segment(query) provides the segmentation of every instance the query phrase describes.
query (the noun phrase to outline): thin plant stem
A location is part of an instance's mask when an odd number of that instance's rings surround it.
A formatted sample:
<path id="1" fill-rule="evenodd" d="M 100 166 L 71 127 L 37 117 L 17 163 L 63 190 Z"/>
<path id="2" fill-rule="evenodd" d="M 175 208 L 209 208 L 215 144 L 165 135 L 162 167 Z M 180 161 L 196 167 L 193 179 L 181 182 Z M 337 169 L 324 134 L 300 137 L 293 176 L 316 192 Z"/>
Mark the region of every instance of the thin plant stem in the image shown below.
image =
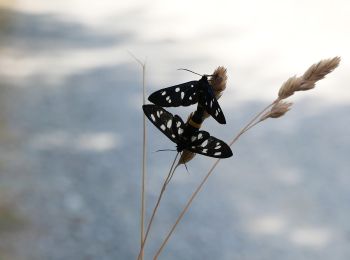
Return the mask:
<path id="1" fill-rule="evenodd" d="M 217 159 L 212 166 L 209 171 L 195 190 L 189 199 L 187 203 L 184 208 L 179 215 L 175 223 L 172 227 L 163 241 L 160 247 L 156 253 L 154 257 L 154 260 L 158 259 L 159 256 L 169 239 L 173 232 L 184 215 L 186 213 L 192 202 L 203 186 L 206 182 L 209 177 L 212 173 L 216 166 L 217 166 L 221 159 Z M 276 103 L 278 102 L 278 98 L 276 100 L 267 106 L 247 123 L 245 127 L 243 127 L 239 133 L 235 136 L 229 144 L 229 146 L 232 146 L 239 138 L 242 134 L 246 132 L 261 121 L 257 121 L 257 120 L 262 114 Z"/>
<path id="2" fill-rule="evenodd" d="M 258 120 L 254 125 L 254 123 L 264 112 L 270 108 L 280 100 L 278 99 L 277 99 L 271 103 L 267 106 L 260 112 L 249 121 L 246 125 L 233 139 L 229 144 L 229 146 L 232 146 L 240 137 L 243 134 L 251 128 L 251 126 L 257 125 L 256 124 L 260 122 Z"/>
<path id="3" fill-rule="evenodd" d="M 140 230 L 140 260 L 143 260 L 144 253 L 142 244 L 144 239 L 144 233 L 145 207 L 146 201 L 145 203 L 146 181 L 146 148 L 147 144 L 146 127 L 146 117 L 143 113 L 143 144 L 142 161 L 141 194 L 141 203 Z M 142 68 L 142 73 L 143 105 L 144 105 L 146 101 L 146 93 L 145 80 L 146 66 L 146 62 L 141 62 L 134 54 L 129 51 L 128 51 L 131 56 L 139 63 Z"/>
<path id="4" fill-rule="evenodd" d="M 171 166 L 168 174 L 163 183 L 161 190 L 154 208 L 150 219 L 148 223 L 145 235 L 141 245 L 141 249 L 137 259 L 141 259 L 141 254 L 143 251 L 149 234 L 154 218 L 159 207 L 160 203 L 161 200 L 165 190 L 173 175 L 178 165 L 174 166 L 178 157 L 179 153 L 177 153 Z"/>
<path id="5" fill-rule="evenodd" d="M 141 258 L 139 259 L 143 260 L 144 253 L 142 245 L 142 242 L 144 238 L 144 229 L 145 209 L 145 205 L 146 203 L 145 199 L 145 195 L 146 183 L 145 185 L 146 179 L 146 144 L 146 117 L 144 113 L 143 116 L 143 149 L 142 178 L 142 182 L 141 201 L 142 201 L 141 206 L 141 231 L 140 235 L 141 247 Z M 146 97 L 145 99 L 146 94 L 145 91 L 145 73 L 146 67 L 144 63 L 142 67 L 143 69 L 143 104 L 144 106 Z"/>

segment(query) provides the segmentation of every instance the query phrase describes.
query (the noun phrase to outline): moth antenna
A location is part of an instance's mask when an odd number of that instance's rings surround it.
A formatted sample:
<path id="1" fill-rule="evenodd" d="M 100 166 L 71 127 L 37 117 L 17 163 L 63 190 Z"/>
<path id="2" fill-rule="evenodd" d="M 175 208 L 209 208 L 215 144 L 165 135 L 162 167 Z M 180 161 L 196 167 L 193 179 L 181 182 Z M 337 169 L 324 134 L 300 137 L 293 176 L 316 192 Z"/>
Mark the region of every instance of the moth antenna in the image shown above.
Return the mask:
<path id="1" fill-rule="evenodd" d="M 177 70 L 182 70 L 190 72 L 196 74 L 200 76 L 204 76 L 200 74 L 188 69 L 182 68 L 181 68 Z"/>

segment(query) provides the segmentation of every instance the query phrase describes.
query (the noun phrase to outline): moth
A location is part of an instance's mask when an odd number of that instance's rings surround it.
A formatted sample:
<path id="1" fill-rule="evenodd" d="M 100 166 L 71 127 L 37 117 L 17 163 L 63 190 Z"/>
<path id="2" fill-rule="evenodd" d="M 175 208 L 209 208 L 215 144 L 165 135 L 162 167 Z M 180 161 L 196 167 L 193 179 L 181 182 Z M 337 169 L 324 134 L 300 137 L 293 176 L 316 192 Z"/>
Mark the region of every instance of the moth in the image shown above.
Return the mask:
<path id="1" fill-rule="evenodd" d="M 172 141 L 176 144 L 177 152 L 181 152 L 186 149 L 192 152 L 215 158 L 227 158 L 232 156 L 232 152 L 229 146 L 224 142 L 212 136 L 206 131 L 186 131 L 186 125 L 181 118 L 177 115 L 173 116 L 172 114 L 161 107 L 157 105 L 152 104 L 143 105 L 143 110 L 148 119 L 164 134 Z"/>
<path id="2" fill-rule="evenodd" d="M 225 124 L 226 120 L 221 108 L 216 98 L 213 90 L 208 80 L 208 75 L 203 75 L 201 79 L 197 81 L 191 81 L 187 82 L 177 85 L 166 88 L 161 89 L 151 94 L 147 99 L 152 103 L 162 107 L 170 107 L 187 106 L 192 105 L 198 103 L 197 111 L 201 107 L 205 109 L 215 120 L 221 124 Z"/>

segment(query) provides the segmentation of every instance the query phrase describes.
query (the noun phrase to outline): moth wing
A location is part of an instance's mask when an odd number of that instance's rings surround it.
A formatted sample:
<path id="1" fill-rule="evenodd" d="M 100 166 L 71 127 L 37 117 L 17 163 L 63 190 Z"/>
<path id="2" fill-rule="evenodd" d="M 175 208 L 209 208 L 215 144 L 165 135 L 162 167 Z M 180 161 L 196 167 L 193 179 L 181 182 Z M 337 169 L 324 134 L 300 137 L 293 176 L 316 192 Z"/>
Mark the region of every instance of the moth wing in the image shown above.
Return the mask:
<path id="1" fill-rule="evenodd" d="M 197 101 L 193 95 L 196 91 L 195 90 L 198 86 L 198 81 L 191 81 L 184 83 L 166 88 L 164 88 L 152 93 L 148 98 L 149 101 L 159 106 L 165 107 L 169 107 L 188 106 L 196 103 Z"/>
<path id="2" fill-rule="evenodd" d="M 199 82 L 197 81 L 194 82 L 197 84 L 191 84 L 191 86 L 185 93 L 183 100 L 183 106 L 187 106 L 198 103 L 199 98 L 198 100 L 199 95 L 198 90 L 199 92 L 199 86 L 198 88 Z"/>
<path id="3" fill-rule="evenodd" d="M 204 140 L 199 143 L 194 140 L 194 141 L 189 148 L 186 148 L 189 150 L 195 153 L 201 154 L 207 156 L 217 158 L 227 158 L 232 156 L 232 151 L 230 147 L 224 142 L 221 140 L 209 135 L 210 134 L 204 131 L 199 131 L 199 135 L 202 132 L 206 133 L 207 138 L 203 138 L 203 139 Z"/>
<path id="4" fill-rule="evenodd" d="M 204 131 L 196 131 L 189 137 L 191 145 L 192 146 L 196 146 L 200 145 L 211 136 L 210 135 L 208 132 Z"/>
<path id="5" fill-rule="evenodd" d="M 226 120 L 221 108 L 212 90 L 211 89 L 209 90 L 207 91 L 205 97 L 205 103 L 204 105 L 206 110 L 215 120 L 221 124 L 226 124 Z M 211 86 L 207 86 L 209 87 L 211 88 Z"/>
<path id="6" fill-rule="evenodd" d="M 179 143 L 183 138 L 182 133 L 183 135 L 185 128 L 185 124 L 181 118 L 177 115 L 175 115 L 174 118 L 172 126 L 172 130 L 175 136 L 176 140 L 178 140 Z"/>
<path id="7" fill-rule="evenodd" d="M 174 117 L 172 114 L 161 107 L 156 105 L 150 104 L 146 104 L 148 105 L 143 105 L 143 109 L 144 113 L 149 120 L 164 134 L 172 141 L 176 143 L 178 142 L 178 135 L 176 131 L 175 133 L 176 128 L 173 127 L 175 126 L 179 119 L 178 115 Z M 180 119 L 182 122 L 181 118 Z"/>

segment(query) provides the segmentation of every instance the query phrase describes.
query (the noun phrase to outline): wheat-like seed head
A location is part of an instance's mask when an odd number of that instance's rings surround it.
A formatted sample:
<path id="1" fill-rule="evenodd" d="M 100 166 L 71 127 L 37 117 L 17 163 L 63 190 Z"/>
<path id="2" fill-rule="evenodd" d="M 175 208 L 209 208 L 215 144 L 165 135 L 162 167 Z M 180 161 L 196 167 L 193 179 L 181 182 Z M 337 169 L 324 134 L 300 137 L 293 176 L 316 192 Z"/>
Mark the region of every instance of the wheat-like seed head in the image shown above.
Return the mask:
<path id="1" fill-rule="evenodd" d="M 278 118 L 282 116 L 287 112 L 289 111 L 292 105 L 292 103 L 291 102 L 279 101 L 267 112 L 260 118 L 260 121 L 262 121 L 268 118 Z"/>
<path id="2" fill-rule="evenodd" d="M 292 77 L 291 77 L 285 82 L 284 82 L 279 91 L 278 94 L 279 99 L 284 99 L 294 94 L 295 90 L 296 92 L 297 90 L 302 83 L 303 82 L 302 78 L 294 76 Z"/>
<path id="3" fill-rule="evenodd" d="M 223 66 L 219 66 L 214 72 L 210 80 L 210 83 L 215 93 L 216 94 L 221 93 L 224 89 L 225 91 L 227 80 L 227 70 Z"/>
<path id="4" fill-rule="evenodd" d="M 219 66 L 213 73 L 211 78 L 209 81 L 210 85 L 211 85 L 217 100 L 222 96 L 222 92 L 226 89 L 227 78 L 227 71 L 225 67 L 221 66 Z M 208 118 L 210 115 L 205 111 L 204 115 L 204 119 Z"/>
<path id="5" fill-rule="evenodd" d="M 304 81 L 299 88 L 298 91 L 303 91 L 311 89 L 315 87 L 315 83 L 320 80 L 324 78 L 325 76 L 331 72 L 339 65 L 340 61 L 340 57 L 333 57 L 335 58 L 322 60 L 316 64 L 314 64 L 304 73 L 302 77 Z"/>
<path id="6" fill-rule="evenodd" d="M 313 64 L 302 76 L 304 80 L 315 82 L 322 79 L 328 74 L 331 72 L 339 65 L 340 61 L 340 57 L 333 57 L 335 58 L 322 60 L 316 64 Z"/>
<path id="7" fill-rule="evenodd" d="M 288 79 L 281 87 L 278 94 L 278 99 L 284 99 L 292 95 L 297 91 L 304 91 L 312 89 L 315 87 L 316 82 L 322 79 L 331 72 L 339 65 L 340 61 L 340 57 L 333 57 L 335 58 L 322 60 L 317 63 L 312 65 L 300 78 L 295 76 Z"/>

